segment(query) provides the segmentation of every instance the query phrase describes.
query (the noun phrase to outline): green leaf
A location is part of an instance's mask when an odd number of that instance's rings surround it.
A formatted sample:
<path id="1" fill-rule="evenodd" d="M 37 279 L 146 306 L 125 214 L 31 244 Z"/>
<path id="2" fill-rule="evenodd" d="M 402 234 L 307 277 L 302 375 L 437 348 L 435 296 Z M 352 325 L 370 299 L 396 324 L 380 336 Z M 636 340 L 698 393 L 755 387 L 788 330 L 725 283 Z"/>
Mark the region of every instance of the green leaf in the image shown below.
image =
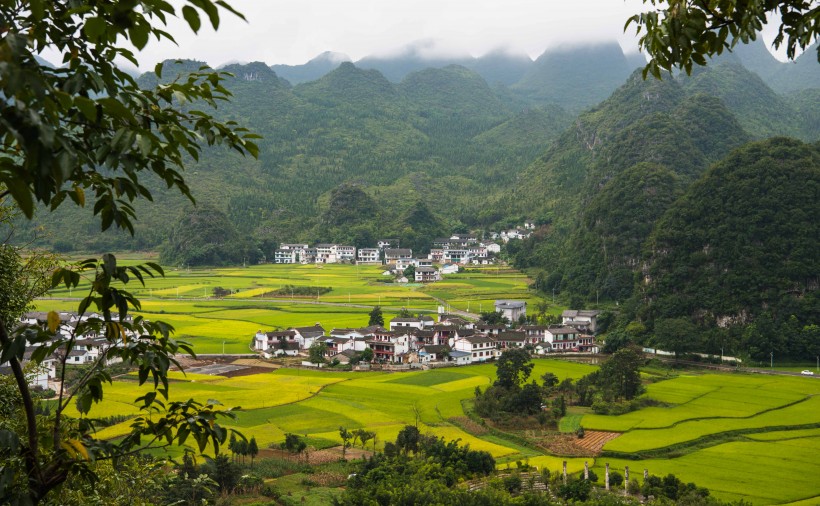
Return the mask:
<path id="1" fill-rule="evenodd" d="M 182 12 L 183 16 L 193 31 L 196 33 L 198 32 L 201 26 L 201 21 L 197 10 L 190 6 L 187 5 L 182 8 Z"/>
<path id="2" fill-rule="evenodd" d="M 80 111 L 85 117 L 89 121 L 95 121 L 97 117 L 97 110 L 95 102 L 93 100 L 80 96 L 74 97 L 74 104 Z"/>
<path id="3" fill-rule="evenodd" d="M 100 40 L 107 29 L 106 22 L 103 18 L 97 17 L 91 17 L 86 20 L 83 30 L 90 41 L 95 42 Z"/>
<path id="4" fill-rule="evenodd" d="M 138 49 L 143 49 L 147 44 L 149 36 L 149 30 L 147 26 L 143 25 L 138 25 L 128 30 L 129 36 L 132 43 Z"/>
<path id="5" fill-rule="evenodd" d="M 5 183 L 8 190 L 22 212 L 30 220 L 33 216 L 33 212 L 34 210 L 31 190 L 27 184 L 21 178 L 13 177 L 9 178 L 5 178 L 2 182 Z"/>

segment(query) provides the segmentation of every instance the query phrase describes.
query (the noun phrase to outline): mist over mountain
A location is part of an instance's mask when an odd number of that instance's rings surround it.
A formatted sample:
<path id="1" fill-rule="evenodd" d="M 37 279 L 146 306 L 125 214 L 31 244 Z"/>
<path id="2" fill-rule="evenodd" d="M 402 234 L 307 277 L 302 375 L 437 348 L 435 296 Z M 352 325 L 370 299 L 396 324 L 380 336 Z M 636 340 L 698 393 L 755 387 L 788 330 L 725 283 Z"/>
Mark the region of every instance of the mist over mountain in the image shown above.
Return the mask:
<path id="1" fill-rule="evenodd" d="M 592 45 L 568 47 L 548 50 L 538 57 L 524 76 L 512 88 L 533 103 L 553 103 L 573 111 L 580 111 L 603 100 L 629 76 L 635 68 L 616 42 Z"/>
<path id="2" fill-rule="evenodd" d="M 316 80 L 320 78 L 338 67 L 341 63 L 351 61 L 349 57 L 341 53 L 327 51 L 315 57 L 306 63 L 301 65 L 291 65 L 277 64 L 271 65 L 271 69 L 284 79 L 293 84 L 297 84 Z"/>

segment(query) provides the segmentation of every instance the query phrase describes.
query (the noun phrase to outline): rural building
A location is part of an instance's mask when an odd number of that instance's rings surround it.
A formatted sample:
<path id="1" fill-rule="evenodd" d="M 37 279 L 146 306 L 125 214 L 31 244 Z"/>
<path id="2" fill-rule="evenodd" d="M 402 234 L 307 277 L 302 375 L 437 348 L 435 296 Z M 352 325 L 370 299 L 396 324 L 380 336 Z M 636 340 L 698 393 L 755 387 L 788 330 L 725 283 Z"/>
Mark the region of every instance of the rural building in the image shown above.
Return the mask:
<path id="1" fill-rule="evenodd" d="M 470 353 L 470 359 L 471 363 L 482 362 L 489 360 L 496 357 L 495 340 L 486 336 L 476 335 L 455 338 L 452 346 L 453 350 Z"/>
<path id="2" fill-rule="evenodd" d="M 411 249 L 389 248 L 385 250 L 385 259 L 386 263 L 391 264 L 395 264 L 399 260 L 409 260 L 413 258 L 412 251 Z"/>
<path id="3" fill-rule="evenodd" d="M 416 267 L 415 272 L 415 281 L 418 282 L 425 283 L 439 281 L 440 277 L 438 270 L 431 267 Z"/>
<path id="4" fill-rule="evenodd" d="M 518 321 L 522 316 L 526 316 L 526 302 L 517 300 L 496 300 L 494 305 L 495 311 L 500 313 L 511 322 Z"/>
<path id="5" fill-rule="evenodd" d="M 377 248 L 360 248 L 358 251 L 358 263 L 380 263 L 380 250 Z"/>
<path id="6" fill-rule="evenodd" d="M 600 314 L 600 310 L 566 310 L 562 312 L 562 323 L 565 325 L 574 327 L 583 332 L 595 334 L 597 330 L 597 319 Z"/>

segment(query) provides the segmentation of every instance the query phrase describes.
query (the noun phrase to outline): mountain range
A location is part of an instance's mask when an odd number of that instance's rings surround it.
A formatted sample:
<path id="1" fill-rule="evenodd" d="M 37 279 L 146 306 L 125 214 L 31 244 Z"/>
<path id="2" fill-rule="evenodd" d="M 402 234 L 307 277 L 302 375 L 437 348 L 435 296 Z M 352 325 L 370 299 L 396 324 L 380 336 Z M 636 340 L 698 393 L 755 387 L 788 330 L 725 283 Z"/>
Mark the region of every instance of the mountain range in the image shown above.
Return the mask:
<path id="1" fill-rule="evenodd" d="M 162 181 L 148 182 L 155 189 L 156 204 L 137 203 L 137 235 L 132 238 L 116 232 L 99 233 L 85 210 L 52 215 L 41 209 L 34 223 L 35 243 L 61 251 L 163 249 L 172 263 L 192 263 L 185 251 L 196 251 L 199 257 L 231 262 L 231 251 L 254 260 L 269 256 L 279 242 L 340 242 L 369 247 L 380 237 L 403 237 L 416 251 L 428 248 L 433 236 L 458 231 L 488 231 L 534 219 L 541 226 L 530 240 L 508 245 L 508 254 L 518 267 L 535 269 L 542 289 L 624 301 L 644 289 L 635 282 L 650 261 L 646 249 L 658 222 L 678 207 L 679 200 L 708 174 L 712 166 L 752 141 L 781 135 L 816 143 L 820 137 L 820 79 L 801 79 L 818 73 L 802 55 L 793 65 L 777 62 L 759 42 L 717 58 L 691 75 L 665 76 L 663 80 L 642 80 L 639 62 L 612 44 L 554 50 L 534 60 L 501 53 L 455 63 L 441 60 L 434 66 L 415 53 L 389 60 L 373 58 L 354 63 L 329 52 L 301 67 L 270 66 L 261 62 L 228 65 L 225 85 L 234 96 L 213 113 L 221 119 L 238 121 L 261 135 L 259 160 L 243 158 L 218 148 L 209 149 L 185 174 L 194 195 L 203 206 L 195 210 L 183 197 L 163 191 Z M 201 68 L 203 62 L 167 62 L 163 80 Z M 221 250 L 190 243 L 198 238 L 234 238 Z M 138 77 L 141 86 L 154 86 L 160 81 L 152 72 Z M 208 225 L 199 233 L 178 229 L 183 222 L 189 228 Z"/>

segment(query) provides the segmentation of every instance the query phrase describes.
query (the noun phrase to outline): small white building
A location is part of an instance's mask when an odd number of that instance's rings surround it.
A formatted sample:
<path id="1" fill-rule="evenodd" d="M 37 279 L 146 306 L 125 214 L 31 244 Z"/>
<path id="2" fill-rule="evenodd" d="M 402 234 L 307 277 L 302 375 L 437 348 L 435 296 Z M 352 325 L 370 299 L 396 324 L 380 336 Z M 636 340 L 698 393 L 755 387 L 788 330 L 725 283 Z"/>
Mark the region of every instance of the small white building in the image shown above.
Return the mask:
<path id="1" fill-rule="evenodd" d="M 422 330 L 425 326 L 425 322 L 421 318 L 411 317 L 396 317 L 391 320 L 389 324 L 389 328 L 391 331 L 412 328 Z"/>
<path id="2" fill-rule="evenodd" d="M 570 310 L 562 311 L 562 324 L 574 327 L 581 331 L 595 334 L 597 328 L 597 318 L 601 312 L 598 310 Z"/>
<path id="3" fill-rule="evenodd" d="M 526 316 L 526 302 L 518 300 L 496 300 L 494 306 L 496 312 L 499 312 L 511 322 L 518 321 L 521 316 Z"/>
<path id="4" fill-rule="evenodd" d="M 438 281 L 440 280 L 440 276 L 439 271 L 431 267 L 416 267 L 415 272 L 415 281 L 418 283 L 426 283 Z"/>
<path id="5" fill-rule="evenodd" d="M 358 263 L 380 263 L 380 250 L 377 248 L 360 248 L 357 253 Z"/>
<path id="6" fill-rule="evenodd" d="M 470 361 L 473 363 L 486 361 L 497 357 L 496 343 L 493 339 L 487 336 L 479 335 L 470 335 L 472 336 L 460 337 L 455 338 L 453 342 L 453 350 L 470 353 Z"/>

